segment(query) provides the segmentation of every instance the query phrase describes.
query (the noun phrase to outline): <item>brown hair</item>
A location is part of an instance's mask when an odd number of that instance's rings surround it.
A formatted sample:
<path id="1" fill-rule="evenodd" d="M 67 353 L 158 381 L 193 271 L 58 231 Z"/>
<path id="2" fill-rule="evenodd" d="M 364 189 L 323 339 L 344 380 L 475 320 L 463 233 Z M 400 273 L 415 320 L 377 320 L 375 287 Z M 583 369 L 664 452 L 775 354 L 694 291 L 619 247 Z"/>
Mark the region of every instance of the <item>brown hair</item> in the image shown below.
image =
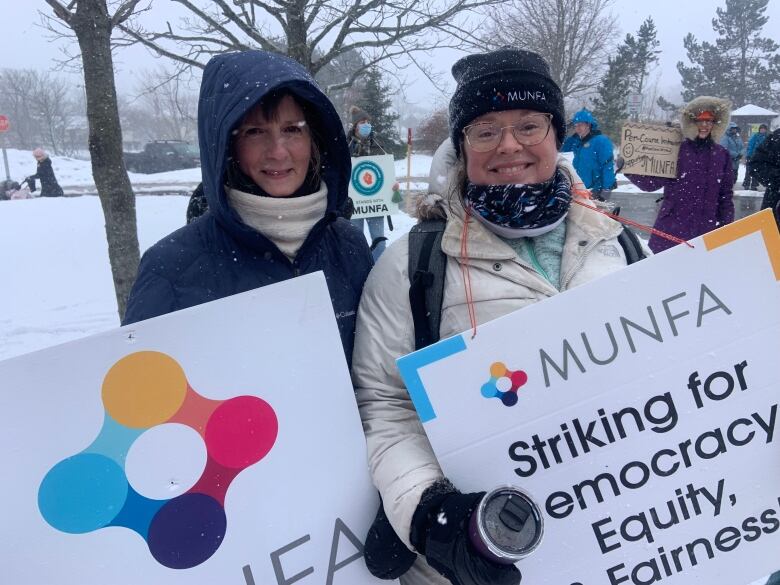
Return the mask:
<path id="1" fill-rule="evenodd" d="M 322 138 L 316 122 L 317 118 L 314 108 L 310 103 L 300 98 L 294 93 L 287 89 L 273 90 L 247 111 L 239 125 L 244 121 L 251 111 L 258 107 L 266 120 L 277 121 L 280 103 L 284 98 L 289 96 L 303 112 L 305 121 L 310 133 L 311 139 L 310 170 L 317 183 L 321 183 L 321 171 L 322 163 L 321 148 Z"/>

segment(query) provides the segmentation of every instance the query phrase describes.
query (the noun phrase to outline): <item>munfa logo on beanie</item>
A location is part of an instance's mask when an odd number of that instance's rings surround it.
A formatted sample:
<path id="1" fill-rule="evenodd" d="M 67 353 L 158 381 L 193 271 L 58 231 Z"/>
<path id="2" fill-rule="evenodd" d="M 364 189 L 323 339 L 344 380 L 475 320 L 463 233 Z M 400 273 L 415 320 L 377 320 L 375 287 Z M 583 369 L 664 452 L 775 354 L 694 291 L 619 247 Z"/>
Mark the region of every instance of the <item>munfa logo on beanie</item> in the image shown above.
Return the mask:
<path id="1" fill-rule="evenodd" d="M 497 90 L 491 101 L 498 103 L 507 103 L 516 101 L 525 102 L 532 102 L 536 103 L 541 102 L 548 102 L 545 92 L 537 90 L 529 90 L 507 91 L 505 94 Z"/>

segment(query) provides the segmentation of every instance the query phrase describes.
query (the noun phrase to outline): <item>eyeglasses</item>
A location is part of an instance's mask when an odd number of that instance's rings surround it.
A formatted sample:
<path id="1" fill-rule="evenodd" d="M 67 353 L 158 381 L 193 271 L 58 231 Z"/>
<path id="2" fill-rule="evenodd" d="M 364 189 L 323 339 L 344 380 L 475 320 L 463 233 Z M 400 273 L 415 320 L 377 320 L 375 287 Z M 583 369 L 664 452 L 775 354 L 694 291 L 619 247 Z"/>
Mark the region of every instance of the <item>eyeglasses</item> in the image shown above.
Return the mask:
<path id="1" fill-rule="evenodd" d="M 527 115 L 521 120 L 511 125 L 502 127 L 493 122 L 482 122 L 466 126 L 463 130 L 468 145 L 476 152 L 487 152 L 496 148 L 500 144 L 505 129 L 511 128 L 514 139 L 523 146 L 533 146 L 542 142 L 547 136 L 551 126 L 552 114 L 539 114 Z"/>
<path id="2" fill-rule="evenodd" d="M 695 122 L 697 126 L 701 125 L 706 126 L 714 126 L 715 122 L 713 120 L 703 119 L 698 119 L 700 120 L 695 120 Z"/>
<path id="3" fill-rule="evenodd" d="M 298 142 L 308 137 L 308 127 L 305 119 L 297 122 L 282 125 L 277 132 L 272 131 L 272 126 L 260 126 L 248 125 L 240 126 L 231 133 L 237 138 L 252 144 L 265 145 L 270 145 L 274 140 L 278 140 L 281 144 L 285 145 Z M 276 138 L 273 135 L 278 134 Z"/>

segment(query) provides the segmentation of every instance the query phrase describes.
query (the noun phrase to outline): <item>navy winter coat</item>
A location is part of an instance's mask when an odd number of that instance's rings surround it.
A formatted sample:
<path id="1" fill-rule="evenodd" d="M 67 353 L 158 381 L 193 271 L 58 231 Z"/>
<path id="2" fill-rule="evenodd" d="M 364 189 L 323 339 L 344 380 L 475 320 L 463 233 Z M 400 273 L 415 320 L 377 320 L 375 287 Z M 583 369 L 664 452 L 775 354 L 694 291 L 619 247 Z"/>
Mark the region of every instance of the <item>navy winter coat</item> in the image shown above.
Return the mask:
<path id="1" fill-rule="evenodd" d="M 199 100 L 198 121 L 203 183 L 209 210 L 200 218 L 162 239 L 144 254 L 128 303 L 124 325 L 320 270 L 324 270 L 347 359 L 351 362 L 356 313 L 363 285 L 373 262 L 363 234 L 337 213 L 346 200 L 351 167 L 350 155 L 341 122 L 333 106 L 308 73 L 296 62 L 283 56 L 260 51 L 249 51 L 214 56 L 205 67 Z M 228 203 L 224 182 L 231 145 L 231 131 L 239 125 L 249 110 L 271 91 L 284 88 L 314 106 L 318 113 L 317 130 L 321 137 L 322 177 L 328 188 L 327 208 L 324 217 L 311 229 L 293 263 L 263 234 L 244 224 Z"/>
<path id="2" fill-rule="evenodd" d="M 63 196 L 63 190 L 57 181 L 54 173 L 51 158 L 48 157 L 37 163 L 37 172 L 26 179 L 29 181 L 39 180 L 41 184 L 40 197 L 58 197 Z M 35 190 L 31 185 L 31 191 Z"/>
<path id="3" fill-rule="evenodd" d="M 757 178 L 766 188 L 762 202 L 761 209 L 776 209 L 780 201 L 780 128 L 771 132 L 756 150 L 752 159 L 753 168 Z M 777 215 L 778 219 L 780 220 L 780 215 Z"/>

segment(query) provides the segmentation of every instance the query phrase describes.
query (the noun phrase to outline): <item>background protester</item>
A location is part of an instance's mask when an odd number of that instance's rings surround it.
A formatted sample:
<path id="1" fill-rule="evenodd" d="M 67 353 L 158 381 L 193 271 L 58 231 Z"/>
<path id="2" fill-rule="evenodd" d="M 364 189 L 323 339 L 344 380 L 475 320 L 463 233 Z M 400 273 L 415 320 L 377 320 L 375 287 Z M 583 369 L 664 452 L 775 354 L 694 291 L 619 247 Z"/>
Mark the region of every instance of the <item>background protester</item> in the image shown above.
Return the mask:
<path id="1" fill-rule="evenodd" d="M 31 192 L 36 192 L 36 180 L 40 181 L 40 197 L 62 197 L 64 193 L 55 176 L 50 157 L 42 148 L 37 148 L 32 151 L 33 156 L 37 162 L 37 169 L 35 174 L 28 176 L 25 180 L 28 184 Z"/>
<path id="2" fill-rule="evenodd" d="M 572 204 L 574 186 L 582 182 L 558 150 L 566 132 L 562 93 L 551 77 L 547 63 L 537 53 L 509 48 L 462 58 L 452 67 L 457 86 L 449 108 L 450 133 L 456 161 L 444 185 L 451 186 L 442 198 L 430 193 L 419 199 L 416 213 L 421 220 L 441 219 L 444 223 L 437 254 L 443 254 L 445 266 L 443 298 L 436 338 L 450 336 L 623 268 L 628 261 L 618 239 L 623 229 L 619 223 L 595 211 L 587 198 L 584 206 Z M 394 360 L 415 350 L 416 342 L 409 287 L 409 234 L 390 246 L 369 277 L 359 309 L 352 377 L 367 440 L 370 468 L 384 504 L 366 541 L 365 559 L 373 573 L 389 577 L 400 575 L 404 585 L 452 583 L 456 585 L 515 585 L 521 580 L 517 567 L 496 564 L 482 557 L 468 541 L 468 520 L 484 492 L 462 494 L 443 474 L 398 371 Z M 494 99 L 500 95 L 522 96 L 522 101 Z"/>
<path id="3" fill-rule="evenodd" d="M 680 146 L 677 164 L 677 178 L 670 178 L 625 174 L 626 178 L 644 191 L 650 192 L 664 188 L 662 203 L 655 222 L 655 228 L 684 240 L 692 239 L 734 220 L 733 187 L 734 180 L 731 158 L 725 148 L 717 144 L 727 126 L 730 114 L 730 105 L 728 101 L 716 97 L 699 96 L 681 109 L 681 129 L 685 140 Z M 650 247 L 656 254 L 676 244 L 654 233 L 649 240 Z"/>
<path id="4" fill-rule="evenodd" d="M 738 125 L 731 121 L 728 126 L 727 131 L 720 141 L 720 145 L 724 147 L 728 152 L 730 158 L 733 171 L 732 181 L 732 185 L 736 183 L 739 170 L 739 165 L 743 155 L 744 149 L 744 143 Z"/>
<path id="5" fill-rule="evenodd" d="M 349 146 L 351 157 L 357 157 L 386 154 L 385 150 L 376 140 L 370 116 L 363 110 L 355 105 L 350 108 L 351 126 L 349 132 Z M 371 248 L 374 261 L 378 260 L 386 248 L 386 239 L 384 229 L 385 218 L 383 216 L 364 218 L 355 218 L 350 221 L 363 233 L 365 224 L 367 224 L 371 241 Z"/>
<path id="6" fill-rule="evenodd" d="M 761 145 L 767 136 L 768 128 L 766 124 L 760 124 L 758 131 L 750 137 L 746 151 L 746 168 L 745 177 L 742 185 L 745 190 L 756 190 L 759 184 L 754 174 L 752 159 L 758 146 Z"/>
<path id="7" fill-rule="evenodd" d="M 773 209 L 780 226 L 780 127 L 771 133 L 756 150 L 752 158 L 753 167 L 756 177 L 760 183 L 764 184 L 766 188 L 760 209 Z"/>
<path id="8" fill-rule="evenodd" d="M 591 112 L 584 108 L 574 115 L 572 122 L 575 132 L 564 141 L 561 152 L 574 152 L 574 168 L 594 198 L 601 200 L 606 199 L 611 191 L 617 187 L 614 165 L 614 146 L 608 137 L 602 134 L 598 127 L 598 122 Z"/>
<path id="9" fill-rule="evenodd" d="M 324 271 L 347 358 L 351 358 L 356 310 L 364 282 L 372 263 L 364 237 L 337 213 L 346 200 L 351 164 L 346 139 L 336 110 L 299 63 L 283 56 L 258 50 L 214 56 L 205 67 L 199 99 L 198 125 L 202 164 L 203 189 L 210 210 L 201 218 L 163 238 L 144 254 L 127 306 L 124 323 L 130 323 L 320 270 Z"/>

